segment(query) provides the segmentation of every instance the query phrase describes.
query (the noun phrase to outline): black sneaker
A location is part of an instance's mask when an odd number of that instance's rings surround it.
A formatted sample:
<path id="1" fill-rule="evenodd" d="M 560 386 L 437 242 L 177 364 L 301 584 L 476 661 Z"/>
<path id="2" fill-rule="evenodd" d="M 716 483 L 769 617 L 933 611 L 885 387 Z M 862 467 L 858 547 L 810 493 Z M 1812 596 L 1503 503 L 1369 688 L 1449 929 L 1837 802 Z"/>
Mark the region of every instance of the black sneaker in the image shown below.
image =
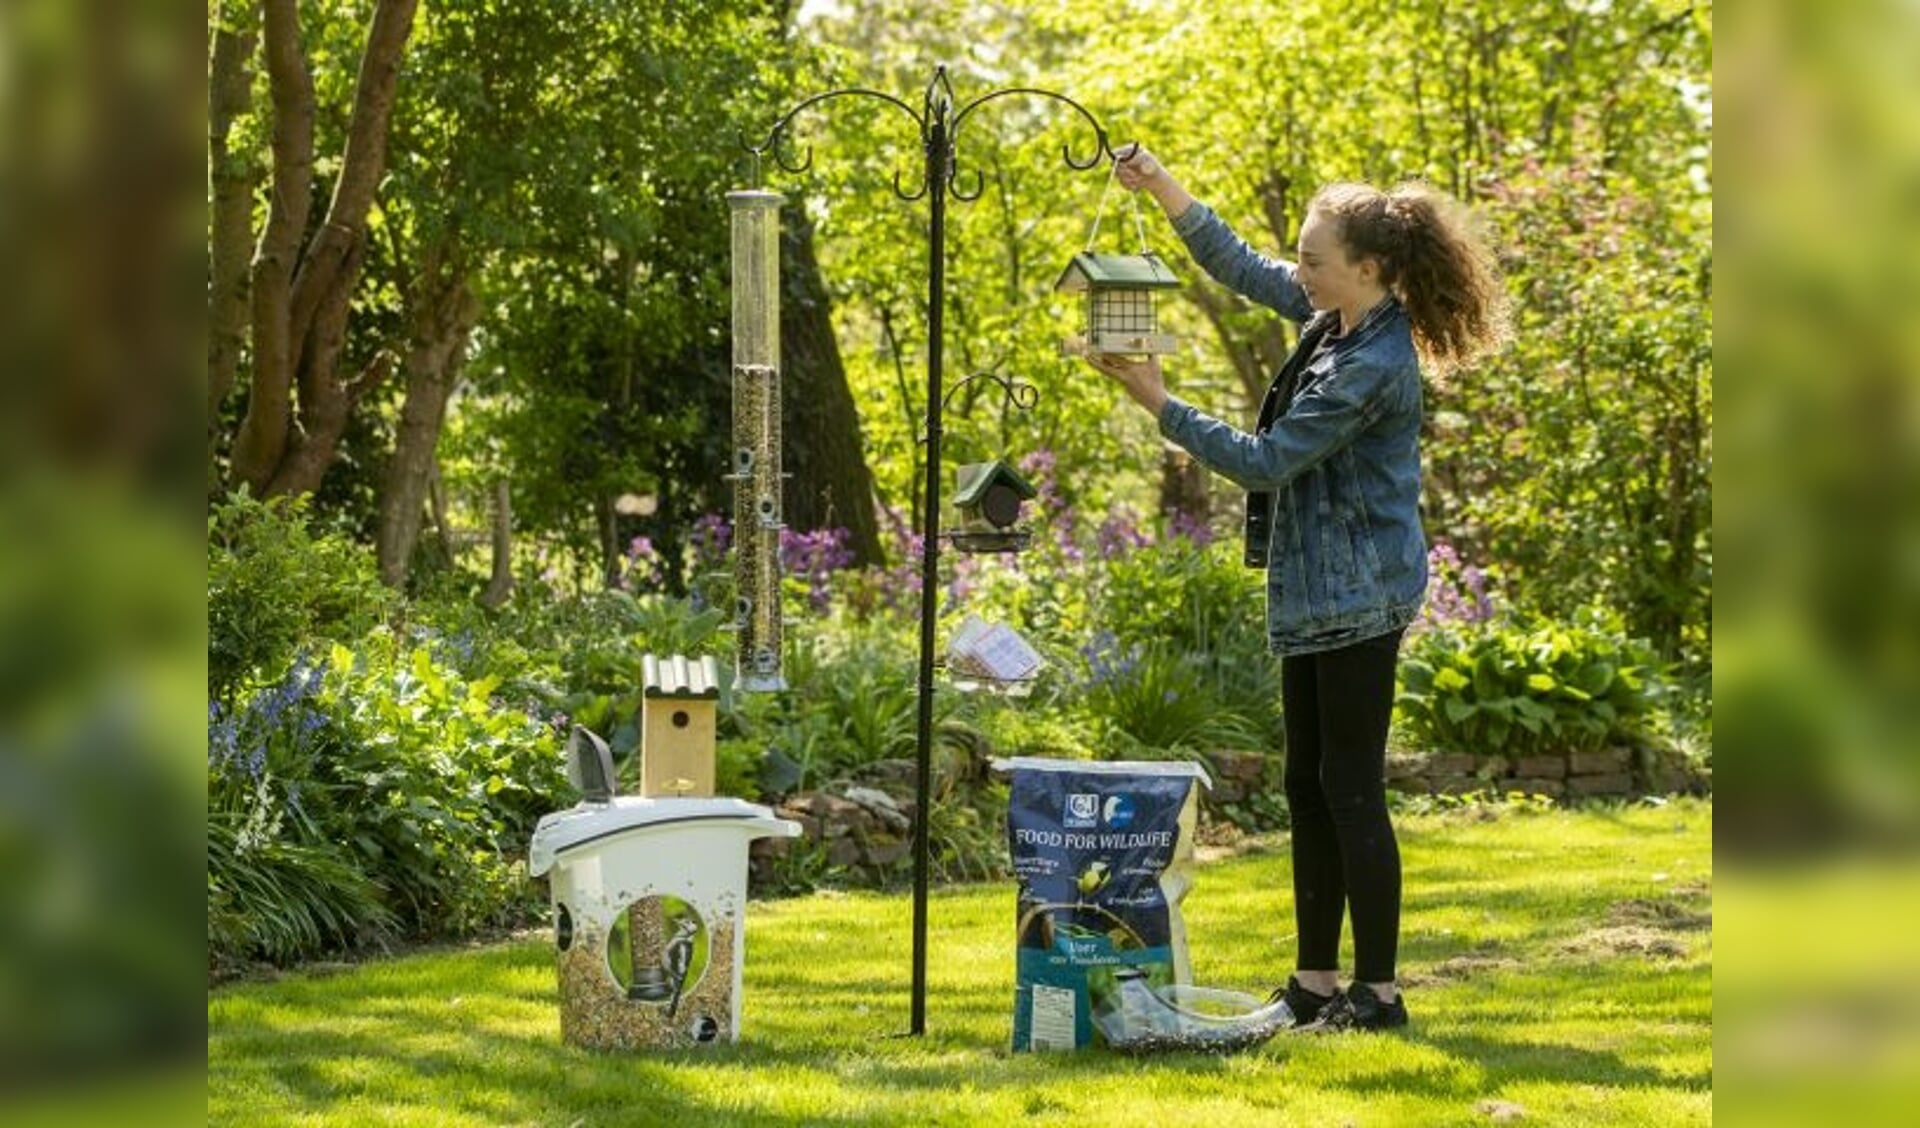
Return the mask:
<path id="1" fill-rule="evenodd" d="M 1322 1010 L 1317 1020 L 1302 1032 L 1328 1033 L 1351 1029 L 1371 1031 L 1405 1027 L 1409 1021 L 1403 993 L 1397 993 L 1393 1003 L 1383 1003 L 1371 987 L 1355 982 L 1351 987 Z"/>
<path id="2" fill-rule="evenodd" d="M 1290 976 L 1285 987 L 1272 993 L 1268 1003 L 1277 1001 L 1284 1004 L 1288 1016 L 1283 1022 L 1284 1027 L 1303 1027 L 1316 1021 L 1323 1011 L 1341 997 L 1338 992 L 1327 995 L 1318 994 L 1304 988 L 1294 976 Z"/>

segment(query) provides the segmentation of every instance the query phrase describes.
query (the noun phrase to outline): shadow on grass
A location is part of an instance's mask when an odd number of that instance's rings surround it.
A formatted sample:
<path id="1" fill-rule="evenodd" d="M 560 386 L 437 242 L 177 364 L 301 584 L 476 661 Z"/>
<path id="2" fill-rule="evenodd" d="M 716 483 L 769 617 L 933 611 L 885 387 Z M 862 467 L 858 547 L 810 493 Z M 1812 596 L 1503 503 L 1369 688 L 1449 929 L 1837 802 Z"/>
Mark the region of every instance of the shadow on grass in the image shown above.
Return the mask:
<path id="1" fill-rule="evenodd" d="M 562 1045 L 552 996 L 530 999 L 496 979 L 551 967 L 542 948 L 430 976 L 330 978 L 326 995 L 225 1017 L 210 1045 L 210 1065 L 229 1094 L 248 1081 L 271 1093 L 285 1119 L 339 1117 L 377 1119 L 385 1109 L 439 1108 L 453 1121 L 569 1124 L 576 1120 L 669 1124 L 818 1123 L 918 1126 L 929 1122 L 928 1109 L 965 1094 L 1003 1109 L 1010 1102 L 1028 1115 L 1086 1115 L 1099 1094 L 1158 1084 L 1193 1100 L 1227 1099 L 1252 1108 L 1285 1106 L 1324 1067 L 1350 1056 L 1366 1035 L 1281 1040 L 1254 1054 L 1228 1058 L 1187 1053 L 1144 1059 L 1097 1052 L 1069 1055 L 1012 1054 L 1004 1038 L 1011 1001 L 979 991 L 934 991 L 929 998 L 929 1034 L 920 1040 L 892 1037 L 907 1024 L 906 997 L 896 980 L 872 977 L 809 985 L 803 1011 L 787 1006 L 756 1015 L 748 990 L 744 1043 L 652 1053 L 598 1053 Z M 1711 1073 L 1675 1077 L 1607 1051 L 1548 1039 L 1416 1027 L 1406 1042 L 1433 1051 L 1422 1064 L 1404 1064 L 1390 1056 L 1374 1069 L 1342 1073 L 1333 1083 L 1350 1092 L 1459 1101 L 1522 1082 L 1710 1090 Z M 1528 1017 L 1540 994 L 1516 983 L 1511 1004 L 1475 1002 L 1473 1020 L 1498 1025 Z M 451 982 L 473 997 L 515 996 L 471 1023 L 440 1010 Z M 1562 983 L 1554 1004 L 1589 1009 L 1609 997 L 1600 985 L 1584 988 Z M 1649 999 L 1629 1007 L 1638 1023 L 1676 1017 Z M 247 1120 L 244 1108 L 226 1107 L 222 1119 Z M 820 1013 L 849 1016 L 822 1030 Z M 1290 1075 L 1290 1087 L 1251 1079 Z"/>
<path id="2" fill-rule="evenodd" d="M 1516 1083 L 1547 1083 L 1711 1091 L 1711 1070 L 1681 1076 L 1626 1061 L 1617 1054 L 1564 1043 L 1490 1037 L 1477 1034 L 1413 1034 L 1409 1039 L 1432 1047 L 1452 1059 L 1476 1064 L 1486 1077 L 1486 1092 L 1494 1092 Z M 1391 1071 L 1356 1080 L 1351 1087 L 1362 1090 L 1420 1092 L 1423 1083 L 1419 1072 Z M 1452 1092 L 1442 1088 L 1437 1094 Z"/>
<path id="3" fill-rule="evenodd" d="M 1495 855 L 1410 856 L 1407 919 L 1428 924 L 1408 933 L 1402 956 L 1431 986 L 1410 992 L 1416 1024 L 1405 1037 L 1281 1038 L 1262 1050 L 1227 1058 L 1187 1053 L 1139 1060 L 1103 1052 L 1055 1055 L 1012 1054 L 1008 1043 L 1013 1003 L 1012 954 L 997 945 L 1011 919 L 1011 895 L 985 902 L 979 890 L 942 892 L 929 987 L 927 1036 L 900 1039 L 909 1019 L 904 926 L 894 905 L 854 898 L 844 907 L 827 898 L 768 912 L 752 924 L 740 1044 L 674 1051 L 598 1054 L 561 1043 L 553 949 L 541 940 L 209 992 L 209 1120 L 221 1123 L 586 1123 L 914 1125 L 1014 1121 L 1098 1122 L 1117 1098 L 1168 1111 L 1168 1125 L 1237 1108 L 1246 1124 L 1324 1116 L 1354 1095 L 1386 1122 L 1425 1122 L 1443 1113 L 1472 1116 L 1472 1101 L 1512 1088 L 1656 1090 L 1688 1101 L 1711 1091 L 1711 886 L 1682 898 L 1648 890 L 1638 866 L 1570 864 L 1543 845 L 1522 864 L 1495 864 Z M 1268 964 L 1287 922 L 1248 923 L 1261 902 L 1283 912 L 1289 901 L 1265 863 L 1210 878 L 1237 899 L 1231 912 L 1213 913 L 1212 962 L 1235 972 Z M 1663 960 L 1599 947 L 1569 952 L 1563 942 L 1601 926 L 1631 926 L 1673 938 L 1683 956 Z M 1532 836 L 1507 850 L 1534 851 Z"/>

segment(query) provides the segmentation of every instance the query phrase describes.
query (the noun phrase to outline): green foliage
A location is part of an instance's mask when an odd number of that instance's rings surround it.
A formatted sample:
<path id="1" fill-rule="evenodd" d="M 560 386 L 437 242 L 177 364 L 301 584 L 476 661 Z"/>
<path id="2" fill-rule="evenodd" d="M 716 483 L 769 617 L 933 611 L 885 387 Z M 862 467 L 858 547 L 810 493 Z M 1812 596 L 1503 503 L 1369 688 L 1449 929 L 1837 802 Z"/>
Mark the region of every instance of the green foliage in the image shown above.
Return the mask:
<path id="1" fill-rule="evenodd" d="M 394 917 L 382 903 L 376 882 L 334 843 L 289 841 L 275 822 L 261 827 L 256 819 L 235 811 L 210 810 L 207 823 L 208 945 L 217 960 L 256 955 L 274 963 L 288 963 L 328 951 L 349 950 L 394 929 Z"/>
<path id="2" fill-rule="evenodd" d="M 779 896 L 794 896 L 807 894 L 822 888 L 843 884 L 847 874 L 846 867 L 834 865 L 830 860 L 826 840 L 804 839 L 793 840 L 788 849 L 768 863 L 764 878 L 755 888 L 769 894 Z"/>
<path id="3" fill-rule="evenodd" d="M 1515 255 L 1517 334 L 1513 347 L 1435 398 L 1434 441 L 1428 444 L 1430 505 L 1442 526 L 1456 529 L 1469 556 L 1492 562 L 1509 600 L 1541 614 L 1597 602 L 1620 611 L 1632 634 L 1649 639 L 1664 657 L 1703 671 L 1710 661 L 1712 572 L 1712 412 L 1711 223 L 1703 201 L 1636 188 L 1626 177 L 1592 162 L 1554 170 L 1526 166 L 1490 184 L 1487 210 Z"/>
<path id="4" fill-rule="evenodd" d="M 1541 623 L 1523 627 L 1491 622 L 1428 632 L 1412 639 L 1400 664 L 1401 691 L 1397 700 L 1401 718 L 1421 744 L 1434 749 L 1484 756 L 1591 750 L 1614 738 L 1632 738 L 1663 690 L 1657 661 L 1649 649 L 1600 624 L 1584 625 Z"/>
<path id="5" fill-rule="evenodd" d="M 1008 875 L 1010 862 L 1007 846 L 1006 813 L 1009 787 L 1003 782 L 993 781 L 969 795 L 956 795 L 933 805 L 928 828 L 930 861 L 934 877 L 943 882 L 975 882 L 999 879 Z"/>
<path id="6" fill-rule="evenodd" d="M 1431 395 L 1426 506 L 1429 529 L 1492 567 L 1508 600 L 1534 612 L 1603 601 L 1669 658 L 1704 672 L 1711 656 L 1711 20 L 1656 0 L 1583 7 L 1272 2 L 1130 9 L 1122 21 L 1100 4 L 965 5 L 845 3 L 817 26 L 833 69 L 817 85 L 859 85 L 910 96 L 926 81 L 927 57 L 1018 57 L 1015 76 L 986 65 L 956 65 L 952 81 L 962 102 L 997 84 L 1059 89 L 1100 117 L 1115 144 L 1139 137 L 1258 248 L 1283 254 L 1294 245 L 1309 197 L 1328 180 L 1425 178 L 1475 206 L 1499 244 L 1519 319 L 1514 348 Z M 1086 511 L 1104 511 L 1145 496 L 1154 476 L 1151 422 L 1125 406 L 1111 384 L 1049 354 L 1070 312 L 1050 289 L 1060 261 L 1087 243 L 1105 172 L 1076 175 L 1058 160 L 1062 145 L 1085 145 L 1083 123 L 1057 103 L 1005 97 L 968 116 L 956 147 L 961 166 L 983 176 L 981 200 L 948 209 L 949 366 L 1022 374 L 1045 390 L 1032 412 L 1012 411 L 995 395 L 957 397 L 946 428 L 955 460 L 1048 448 L 1058 456 L 1060 496 Z M 863 420 L 883 496 L 907 500 L 918 477 L 923 215 L 885 193 L 891 171 L 918 168 L 910 132 L 885 110 L 846 109 L 802 126 L 818 150 L 815 168 L 782 188 L 819 193 L 828 206 L 818 231 L 856 398 L 877 406 Z M 1248 418 L 1291 330 L 1199 275 L 1151 202 L 1141 201 L 1147 239 L 1190 284 L 1162 312 L 1184 348 L 1166 361 L 1171 385 L 1191 402 L 1232 421 Z M 1100 239 L 1134 243 L 1125 198 L 1109 197 Z"/>
<path id="7" fill-rule="evenodd" d="M 759 780 L 772 795 L 811 789 L 849 777 L 873 761 L 914 756 L 918 733 L 917 654 L 914 636 L 901 623 L 836 620 L 837 630 L 791 636 L 785 674 L 790 689 L 784 694 L 734 694 L 723 716 L 722 737 L 764 753 Z M 933 720 L 937 746 L 965 738 L 972 731 L 959 719 L 964 705 L 951 693 L 936 695 Z"/>
<path id="8" fill-rule="evenodd" d="M 465 682 L 433 661 L 430 649 L 376 636 L 365 641 L 359 653 L 335 650 L 323 701 L 340 732 L 339 756 L 312 768 L 330 817 L 337 819 L 363 864 L 377 868 L 403 924 L 420 933 L 458 935 L 511 922 L 523 911 L 519 858 L 538 815 L 564 804 L 559 742 L 552 728 L 491 701 L 494 679 Z"/>
<path id="9" fill-rule="evenodd" d="M 976 724 L 982 736 L 998 754 L 1048 756 L 1060 758 L 1089 758 L 1095 745 L 1094 737 L 1084 716 L 1063 706 L 1058 693 L 1052 693 L 1010 703 L 1004 707 L 979 709 Z"/>
<path id="10" fill-rule="evenodd" d="M 1198 681 L 1202 697 L 1214 699 L 1230 715 L 1214 743 L 1234 747 L 1280 747 L 1284 741 L 1280 717 L 1279 661 L 1269 653 L 1265 621 L 1265 573 L 1240 564 L 1237 542 L 1197 545 L 1186 537 L 1172 537 L 1154 550 L 1130 552 L 1107 560 L 1101 577 L 1098 617 L 1102 627 L 1121 639 L 1153 639 L 1153 648 L 1166 653 L 1143 661 L 1141 679 L 1165 673 L 1177 680 Z M 1183 671 L 1170 670 L 1167 654 L 1180 654 Z M 1160 694 L 1182 690 L 1178 684 L 1164 684 Z"/>
<path id="11" fill-rule="evenodd" d="M 209 717 L 209 928 L 216 960 L 293 960 L 386 937 L 459 936 L 520 921 L 532 906 L 520 859 L 537 815 L 563 804 L 558 739 L 549 727 L 493 699 L 494 678 L 466 681 L 434 660 L 430 645 L 405 645 L 383 631 L 360 640 L 358 653 L 336 645 L 324 663 L 299 657 L 281 680 L 246 698 L 234 712 L 212 705 Z"/>
<path id="12" fill-rule="evenodd" d="M 635 595 L 614 589 L 570 598 L 522 597 L 497 613 L 459 602 L 422 609 L 437 633 L 436 652 L 468 677 L 496 676 L 496 692 L 507 702 L 555 722 L 581 724 L 604 736 L 622 765 L 639 749 L 644 656 L 698 656 L 718 653 L 728 639 L 720 632 L 727 615 L 716 608 L 698 609 L 686 600 L 659 594 Z"/>
<path id="13" fill-rule="evenodd" d="M 1207 678 L 1204 659 L 1156 642 L 1115 648 L 1093 655 L 1081 701 L 1097 732 L 1096 748 L 1103 758 L 1124 759 L 1178 750 L 1197 751 L 1215 747 L 1256 747 L 1261 733 L 1256 722 L 1221 698 Z"/>
<path id="14" fill-rule="evenodd" d="M 390 593 L 380 585 L 370 556 L 342 534 L 314 529 L 306 498 L 278 498 L 259 502 L 243 491 L 215 504 L 208 517 L 207 631 L 208 697 L 229 706 L 259 676 L 288 668 L 297 651 L 320 640 L 352 639 L 380 621 L 392 605 Z"/>
<path id="15" fill-rule="evenodd" d="M 703 512 L 721 508 L 729 400 L 725 335 L 728 211 L 723 194 L 745 176 L 737 132 L 776 97 L 796 46 L 783 40 L 773 9 L 750 0 L 697 0 L 669 5 L 560 0 L 536 5 L 458 3 L 425 22 L 395 119 L 394 194 L 414 256 L 448 246 L 462 253 L 489 311 L 447 443 L 449 484 L 477 500 L 503 475 L 512 478 L 516 529 L 566 551 L 600 578 L 637 533 L 646 533 L 676 562 L 680 534 Z M 648 493 L 658 506 L 648 519 L 613 513 L 614 497 Z"/>

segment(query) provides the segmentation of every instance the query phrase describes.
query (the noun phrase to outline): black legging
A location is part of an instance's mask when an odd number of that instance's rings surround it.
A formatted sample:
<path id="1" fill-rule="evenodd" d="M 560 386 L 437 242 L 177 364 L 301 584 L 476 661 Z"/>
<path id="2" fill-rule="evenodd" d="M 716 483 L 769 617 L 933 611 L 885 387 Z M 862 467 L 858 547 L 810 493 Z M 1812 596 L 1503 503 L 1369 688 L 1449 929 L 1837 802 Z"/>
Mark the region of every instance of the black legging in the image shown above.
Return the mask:
<path id="1" fill-rule="evenodd" d="M 1286 741 L 1285 789 L 1291 813 L 1293 873 L 1299 970 L 1337 971 L 1343 916 L 1349 904 L 1353 921 L 1356 982 L 1392 982 L 1395 978 L 1401 891 L 1401 864 L 1385 797 L 1385 752 L 1393 702 L 1396 660 L 1402 632 L 1397 631 L 1330 651 L 1283 658 L 1282 695 Z"/>

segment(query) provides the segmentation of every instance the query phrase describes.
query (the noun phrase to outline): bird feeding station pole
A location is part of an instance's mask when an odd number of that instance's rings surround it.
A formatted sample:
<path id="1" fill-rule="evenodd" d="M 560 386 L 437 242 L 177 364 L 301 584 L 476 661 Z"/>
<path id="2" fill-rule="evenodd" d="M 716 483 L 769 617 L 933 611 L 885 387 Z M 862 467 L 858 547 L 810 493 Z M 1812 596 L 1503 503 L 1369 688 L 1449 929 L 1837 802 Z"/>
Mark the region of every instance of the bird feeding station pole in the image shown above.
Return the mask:
<path id="1" fill-rule="evenodd" d="M 742 144 L 753 155 L 756 178 L 761 156 L 770 155 L 782 170 L 795 175 L 811 165 L 811 146 L 793 163 L 783 155 L 779 145 L 796 114 L 835 97 L 875 98 L 900 110 L 914 123 L 923 153 L 922 179 L 915 190 L 904 189 L 899 171 L 894 174 L 892 188 L 900 199 L 911 202 L 926 197 L 929 206 L 927 395 L 925 401 L 925 469 L 923 497 L 915 805 L 912 848 L 913 865 L 912 984 L 909 1035 L 925 1034 L 925 1010 L 930 791 L 936 625 L 939 607 L 937 567 L 940 541 L 940 481 L 946 206 L 948 194 L 961 203 L 979 198 L 985 184 L 977 169 L 971 191 L 960 186 L 954 143 L 969 115 L 983 104 L 1007 96 L 1019 95 L 1054 100 L 1075 110 L 1093 131 L 1095 149 L 1084 161 L 1075 158 L 1070 145 L 1061 151 L 1067 166 L 1081 172 L 1114 158 L 1105 129 L 1084 106 L 1063 95 L 1042 89 L 1023 87 L 992 90 L 958 106 L 944 65 L 936 67 L 918 110 L 892 95 L 864 88 L 836 89 L 804 99 L 779 118 L 759 144 Z"/>

